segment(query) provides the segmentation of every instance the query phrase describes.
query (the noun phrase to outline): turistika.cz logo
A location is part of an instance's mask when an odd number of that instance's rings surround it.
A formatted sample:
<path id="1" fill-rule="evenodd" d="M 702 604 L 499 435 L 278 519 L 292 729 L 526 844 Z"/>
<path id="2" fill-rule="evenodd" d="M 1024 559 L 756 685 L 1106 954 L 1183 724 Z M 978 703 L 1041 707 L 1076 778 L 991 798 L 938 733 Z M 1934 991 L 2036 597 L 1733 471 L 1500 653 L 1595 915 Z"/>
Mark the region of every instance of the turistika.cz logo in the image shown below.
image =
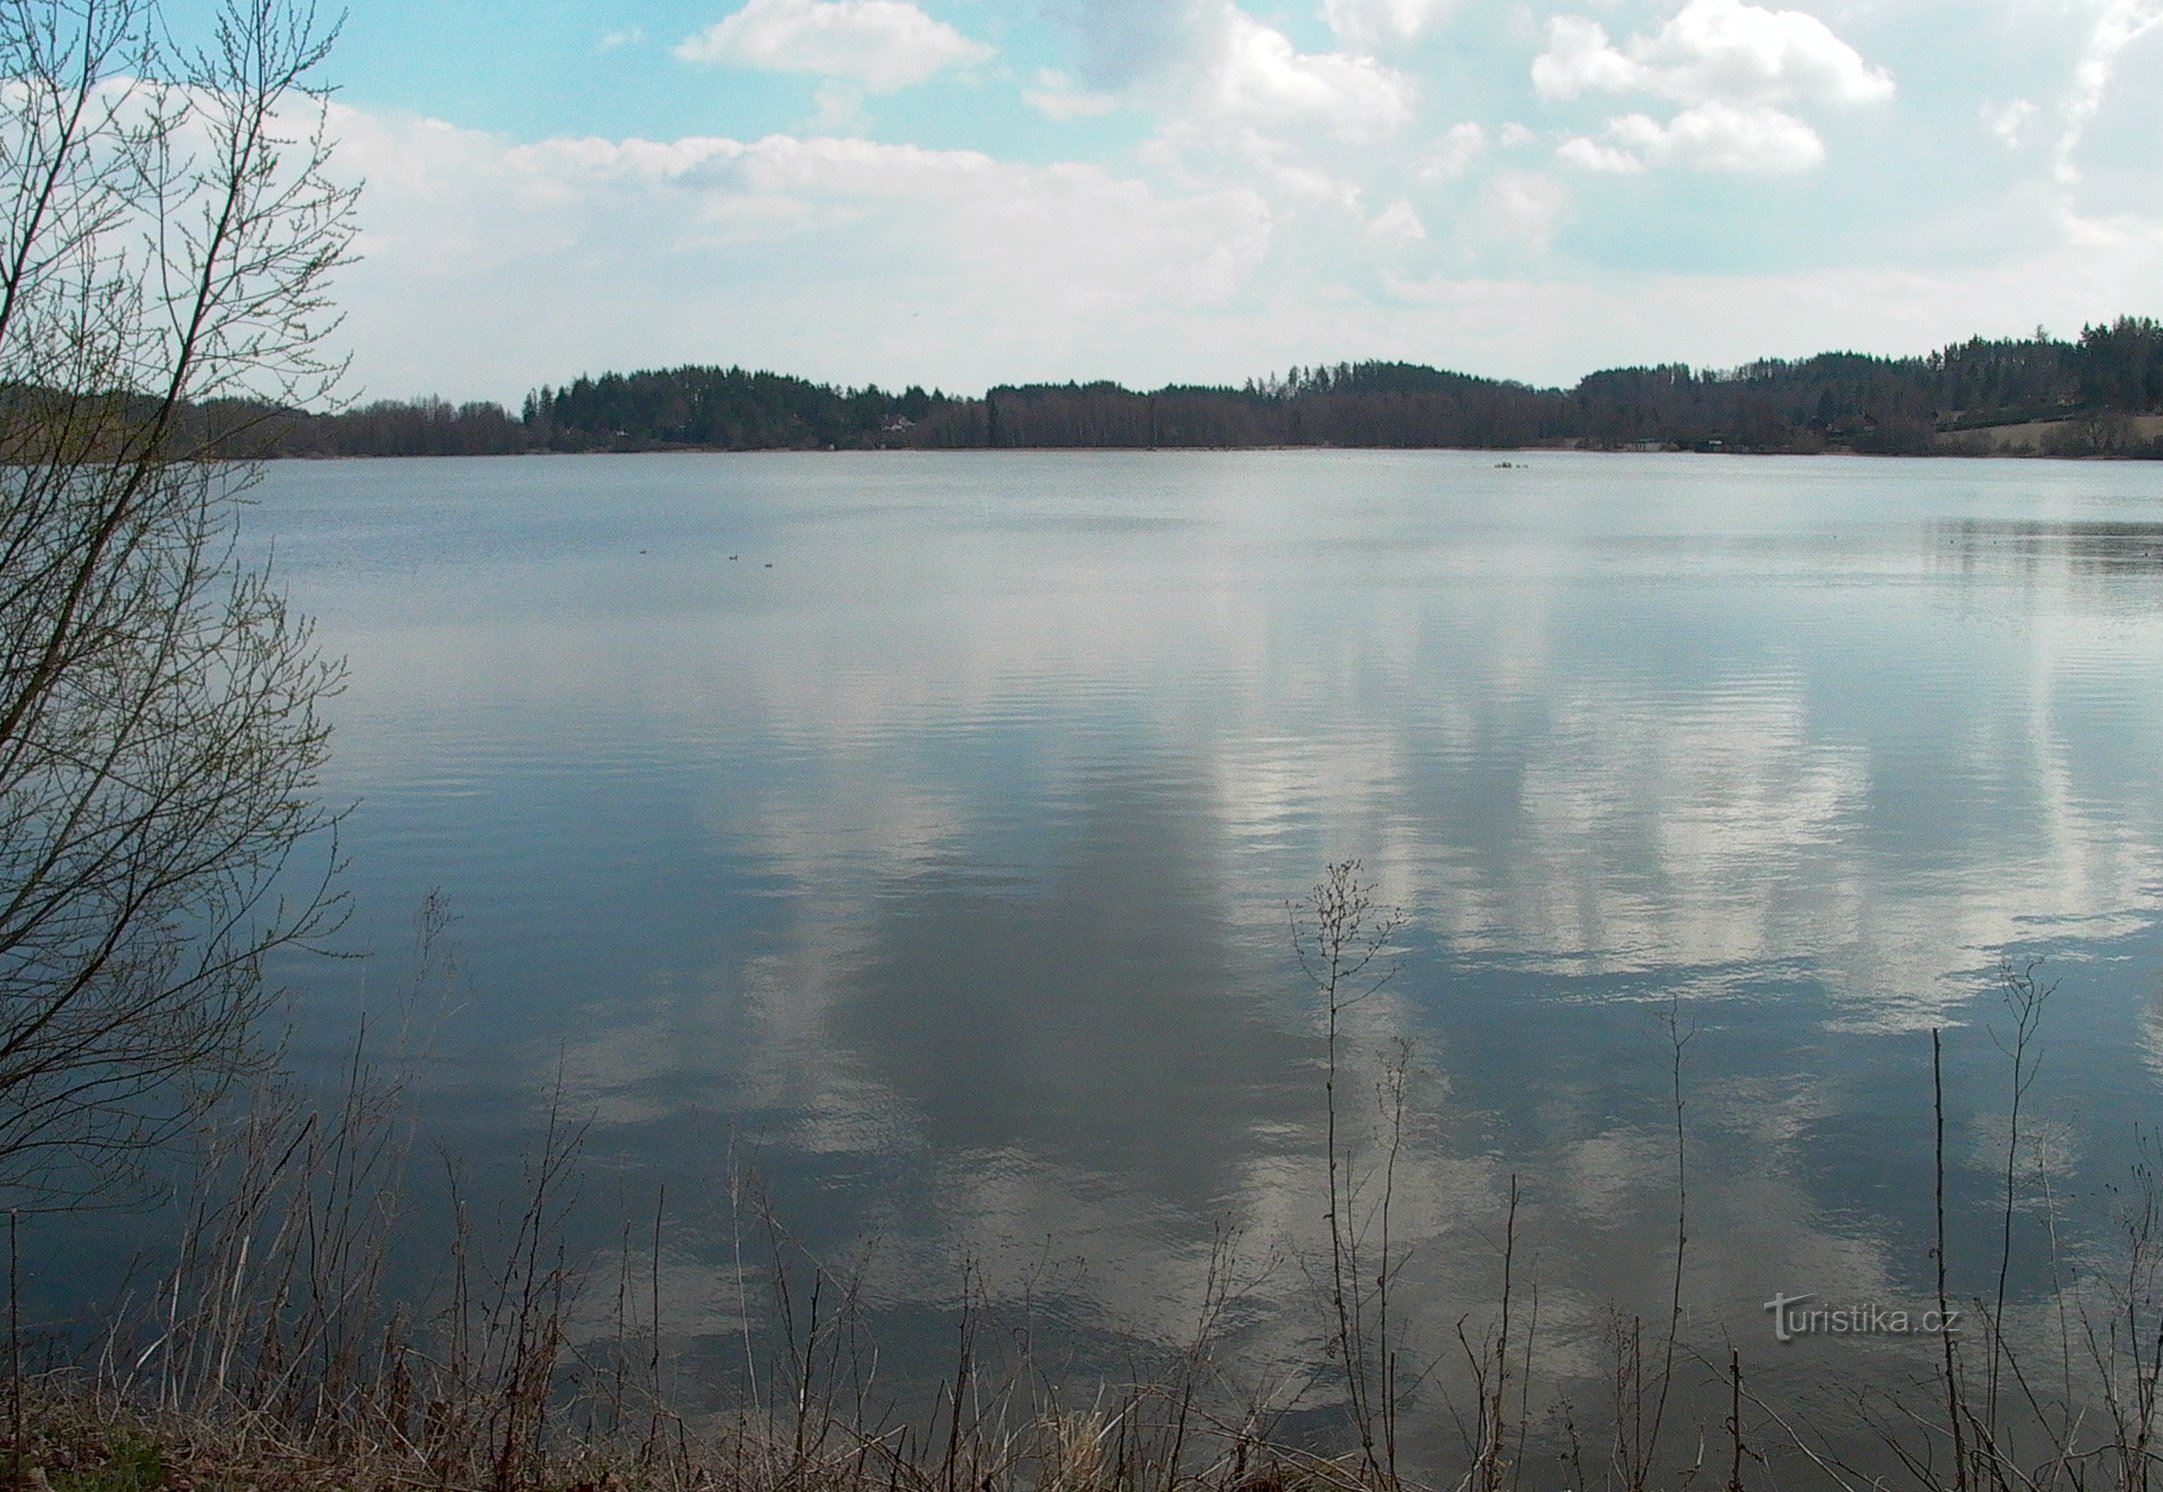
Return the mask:
<path id="1" fill-rule="evenodd" d="M 1773 1330 L 1776 1341 L 1787 1344 L 1803 1336 L 1882 1335 L 1892 1336 L 1937 1335 L 1957 1330 L 1962 1312 L 1958 1308 L 1911 1310 L 1865 1302 L 1837 1305 L 1822 1303 L 1815 1293 L 1795 1295 L 1777 1294 L 1762 1307 L 1773 1316 Z"/>

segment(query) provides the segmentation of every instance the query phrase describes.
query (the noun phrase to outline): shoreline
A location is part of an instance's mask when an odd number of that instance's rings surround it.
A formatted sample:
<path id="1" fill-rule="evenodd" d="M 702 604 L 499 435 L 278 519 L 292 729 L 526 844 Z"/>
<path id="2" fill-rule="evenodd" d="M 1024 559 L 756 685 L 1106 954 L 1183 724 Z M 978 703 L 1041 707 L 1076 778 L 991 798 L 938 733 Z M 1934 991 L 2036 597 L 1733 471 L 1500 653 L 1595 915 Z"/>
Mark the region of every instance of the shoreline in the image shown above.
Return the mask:
<path id="1" fill-rule="evenodd" d="M 1922 452 L 1870 452 L 1842 446 L 1815 450 L 1724 448 L 1716 450 L 1678 445 L 1655 450 L 1577 445 L 1508 447 L 1276 444 L 1272 445 L 1043 445 L 940 447 L 893 446 L 830 448 L 678 445 L 609 449 L 446 452 L 297 453 L 238 458 L 247 461 L 336 462 L 340 461 L 473 460 L 556 457 L 739 455 L 785 456 L 874 455 L 905 456 L 1009 454 L 1132 454 L 1136 455 L 1340 453 L 1448 453 L 1475 456 L 1585 455 L 1627 457 L 1684 455 L 1717 457 L 1939 461 L 2004 460 L 2142 463 L 2163 461 L 2163 453 L 2141 452 L 2052 453 L 2005 444 L 1986 449 L 1941 448 Z M 1986 432 L 1959 432 L 1957 437 Z"/>

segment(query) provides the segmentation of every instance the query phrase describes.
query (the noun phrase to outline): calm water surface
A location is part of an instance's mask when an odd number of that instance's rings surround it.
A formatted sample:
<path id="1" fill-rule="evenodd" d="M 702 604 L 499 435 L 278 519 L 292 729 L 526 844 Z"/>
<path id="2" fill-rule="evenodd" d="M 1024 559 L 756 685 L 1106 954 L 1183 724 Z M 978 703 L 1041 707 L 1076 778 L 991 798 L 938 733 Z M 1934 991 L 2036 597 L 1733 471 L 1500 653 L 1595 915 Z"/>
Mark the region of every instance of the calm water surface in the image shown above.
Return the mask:
<path id="1" fill-rule="evenodd" d="M 665 1187 L 664 1284 L 678 1370 L 720 1384 L 741 1348 L 728 1176 L 755 1167 L 794 1234 L 836 1262 L 871 1241 L 870 1303 L 897 1365 L 937 1349 L 968 1274 L 991 1305 L 1053 1324 L 1075 1361 L 1187 1332 L 1220 1230 L 1237 1236 L 1245 1282 L 1233 1323 L 1251 1360 L 1314 1361 L 1322 1323 L 1306 1268 L 1323 1233 L 1318 1006 L 1290 953 L 1286 904 L 1347 856 L 1405 916 L 1400 973 L 1349 1018 L 1350 1127 L 1368 1133 L 1385 1052 L 1410 1051 L 1410 1131 L 1394 1191 L 1407 1329 L 1437 1353 L 1495 1298 L 1510 1178 L 1521 1184 L 1519 1280 L 1535 1276 L 1548 1381 L 1596 1374 L 1609 1309 L 1663 1314 L 1676 1223 L 1672 1015 L 1683 1028 L 1692 1318 L 1703 1341 L 1729 1335 L 1771 1373 L 1820 1373 L 1876 1346 L 1773 1342 L 1762 1303 L 1777 1291 L 1916 1305 L 1931 1291 L 1929 1028 L 1946 1028 L 1958 1284 L 1990 1277 L 2007 1101 L 1998 966 L 2042 957 L 2052 997 L 2021 1187 L 2025 1249 L 2047 1177 L 2073 1246 L 2103 1239 L 2163 1073 L 2163 465 L 1532 455 L 1520 470 L 1472 454 L 1299 453 L 614 457 L 277 465 L 248 523 L 349 669 L 328 790 L 345 802 L 359 963 L 299 966 L 304 1052 L 329 1060 L 361 1006 L 387 1001 L 416 898 L 443 889 L 463 970 L 421 1072 L 421 1123 L 481 1179 L 516 1176 L 556 1081 L 589 1128 L 576 1231 L 602 1275 Z"/>

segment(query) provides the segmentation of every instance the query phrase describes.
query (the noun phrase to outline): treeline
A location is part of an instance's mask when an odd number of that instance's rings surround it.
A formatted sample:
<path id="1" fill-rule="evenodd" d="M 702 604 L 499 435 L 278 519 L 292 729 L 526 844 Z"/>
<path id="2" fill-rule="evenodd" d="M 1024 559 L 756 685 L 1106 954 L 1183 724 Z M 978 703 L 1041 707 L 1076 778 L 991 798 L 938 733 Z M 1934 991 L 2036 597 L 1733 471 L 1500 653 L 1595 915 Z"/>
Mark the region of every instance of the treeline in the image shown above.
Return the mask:
<path id="1" fill-rule="evenodd" d="M 2081 416 L 2133 416 L 2163 411 L 2163 323 L 2129 317 L 2084 329 L 2077 342 L 2056 341 L 2040 332 L 2025 340 L 1970 340 L 1921 357 L 1885 358 L 1837 352 L 1798 361 L 1765 360 L 1727 371 L 1694 373 L 1686 367 L 1617 370 L 1590 375 L 1573 393 L 1586 443 L 1611 446 L 1650 440 L 1697 448 L 1715 444 L 1746 450 L 1805 450 L 1835 447 L 1904 455 L 1970 447 L 1941 437 L 2015 424 L 2061 421 L 2073 428 L 2053 434 L 2056 445 L 2096 442 L 2130 426 Z M 2068 454 L 2132 452 L 2067 450 Z"/>
<path id="2" fill-rule="evenodd" d="M 2163 412 L 2163 322 L 2130 317 L 2084 329 L 2078 339 L 1969 340 L 1920 357 L 1888 358 L 1841 352 L 1706 371 L 1679 364 L 1597 371 L 1565 391 L 1387 361 L 1294 369 L 1236 387 L 1172 386 L 1145 393 L 1106 383 L 998 387 L 970 399 L 932 390 L 837 387 L 738 367 L 695 367 L 589 377 L 529 394 L 515 415 L 496 403 L 383 402 L 328 416 L 232 405 L 221 412 L 250 454 L 308 456 L 431 455 L 691 449 L 757 450 L 1311 446 L 1506 449 L 1561 445 L 1795 452 L 1843 449 L 1896 455 L 1986 449 L 1993 442 L 1976 432 L 2037 421 L 2048 428 L 2026 447 L 2044 454 L 2163 455 L 2163 440 L 2143 435 L 2133 417 Z"/>
<path id="3" fill-rule="evenodd" d="M 405 402 L 379 401 L 333 415 L 313 415 L 231 401 L 205 411 L 219 447 L 241 455 L 269 457 L 392 456 L 434 456 L 512 454 L 536 449 L 526 423 L 493 402 L 450 403 L 436 397 Z"/>
<path id="4" fill-rule="evenodd" d="M 893 395 L 875 387 L 846 390 L 783 375 L 733 368 L 687 367 L 673 370 L 582 377 L 559 389 L 541 388 L 528 395 L 517 415 L 490 401 L 454 404 L 435 398 L 373 403 L 327 416 L 232 403 L 219 413 L 238 432 L 227 439 L 232 448 L 253 456 L 459 455 L 687 449 L 765 450 L 862 449 L 904 444 L 920 422 L 954 400 L 915 387 Z"/>
<path id="5" fill-rule="evenodd" d="M 1176 386 L 1141 394 L 1110 384 L 994 388 L 981 399 L 948 401 L 912 434 L 914 444 L 931 447 L 1206 447 L 1305 446 L 1510 448 L 1562 442 L 1574 434 L 1561 393 L 1407 364 L 1369 363 L 1302 370 L 1235 389 Z"/>

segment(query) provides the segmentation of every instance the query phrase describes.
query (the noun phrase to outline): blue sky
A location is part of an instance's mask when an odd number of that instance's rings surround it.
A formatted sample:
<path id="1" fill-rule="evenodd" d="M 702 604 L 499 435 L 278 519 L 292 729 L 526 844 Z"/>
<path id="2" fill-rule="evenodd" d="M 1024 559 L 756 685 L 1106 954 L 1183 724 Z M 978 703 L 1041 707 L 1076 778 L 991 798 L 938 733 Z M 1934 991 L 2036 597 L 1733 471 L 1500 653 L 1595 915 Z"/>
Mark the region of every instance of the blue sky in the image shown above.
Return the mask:
<path id="1" fill-rule="evenodd" d="M 1632 361 L 1720 364 L 1834 348 L 1912 352 L 1972 333 L 2076 332 L 2083 321 L 2163 309 L 2163 0 L 809 0 L 577 0 L 549 5 L 357 0 L 332 61 L 340 171 L 366 180 L 359 262 L 341 285 L 357 395 L 516 398 L 528 387 L 606 368 L 735 361 L 844 382 L 923 382 L 961 391 L 1038 378 L 1235 381 L 1295 364 L 1386 356 L 1547 383 Z"/>

